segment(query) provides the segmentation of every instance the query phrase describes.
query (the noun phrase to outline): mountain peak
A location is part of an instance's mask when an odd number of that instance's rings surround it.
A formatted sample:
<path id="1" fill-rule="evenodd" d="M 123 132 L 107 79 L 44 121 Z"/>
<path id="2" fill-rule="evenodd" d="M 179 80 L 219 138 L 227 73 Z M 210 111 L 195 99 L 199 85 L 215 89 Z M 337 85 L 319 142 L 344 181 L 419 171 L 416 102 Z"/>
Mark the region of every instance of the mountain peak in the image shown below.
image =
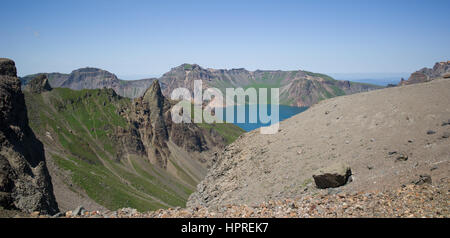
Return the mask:
<path id="1" fill-rule="evenodd" d="M 46 74 L 39 74 L 34 78 L 26 85 L 26 89 L 31 92 L 34 93 L 39 93 L 52 90 L 52 89 L 49 83 L 48 78 Z"/>
<path id="2" fill-rule="evenodd" d="M 103 72 L 107 72 L 110 73 L 107 71 L 99 68 L 91 67 L 83 67 L 85 68 L 80 68 L 73 71 L 71 72 L 88 73 Z"/>
<path id="3" fill-rule="evenodd" d="M 154 80 L 150 86 L 146 91 L 144 94 L 144 99 L 160 99 L 163 97 L 160 85 L 159 80 Z"/>
<path id="4" fill-rule="evenodd" d="M 191 71 L 196 69 L 200 70 L 203 68 L 197 64 L 193 64 L 185 63 L 181 65 L 176 68 L 180 68 L 185 71 Z"/>

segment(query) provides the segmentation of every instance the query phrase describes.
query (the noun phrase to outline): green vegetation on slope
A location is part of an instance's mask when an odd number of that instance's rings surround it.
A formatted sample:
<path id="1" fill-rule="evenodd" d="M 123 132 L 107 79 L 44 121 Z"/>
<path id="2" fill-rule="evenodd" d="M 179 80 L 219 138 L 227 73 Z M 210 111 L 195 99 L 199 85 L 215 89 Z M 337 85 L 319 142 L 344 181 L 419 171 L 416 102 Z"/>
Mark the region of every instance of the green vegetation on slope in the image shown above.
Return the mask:
<path id="1" fill-rule="evenodd" d="M 135 155 L 121 156 L 123 146 L 117 134 L 120 128 L 128 129 L 127 121 L 118 112 L 123 109 L 129 108 L 131 100 L 116 95 L 111 89 L 83 90 L 79 91 L 63 88 L 56 88 L 49 92 L 38 94 L 25 93 L 31 128 L 43 141 L 56 164 L 60 167 L 70 172 L 73 182 L 87 193 L 90 198 L 109 209 L 117 209 L 123 207 L 134 207 L 141 211 L 177 206 L 185 206 L 186 200 L 197 184 L 179 181 L 162 170 L 151 165 L 147 159 Z"/>
<path id="2" fill-rule="evenodd" d="M 230 123 L 214 123 L 210 124 L 206 123 L 199 123 L 198 126 L 205 129 L 212 130 L 210 129 L 217 131 L 225 140 L 227 144 L 231 144 L 233 142 L 241 135 L 245 132 L 243 129 L 237 126 Z"/>
<path id="3" fill-rule="evenodd" d="M 222 123 L 197 123 L 198 126 L 206 130 L 213 130 L 215 131 L 221 136 L 225 139 L 226 144 L 230 144 L 235 141 L 238 137 L 244 133 L 245 133 L 245 130 L 231 123 L 224 122 Z M 194 105 L 189 102 L 182 102 L 188 104 L 189 103 L 191 107 L 191 119 L 194 120 Z M 203 121 L 205 121 L 204 119 L 203 110 L 201 116 Z"/>

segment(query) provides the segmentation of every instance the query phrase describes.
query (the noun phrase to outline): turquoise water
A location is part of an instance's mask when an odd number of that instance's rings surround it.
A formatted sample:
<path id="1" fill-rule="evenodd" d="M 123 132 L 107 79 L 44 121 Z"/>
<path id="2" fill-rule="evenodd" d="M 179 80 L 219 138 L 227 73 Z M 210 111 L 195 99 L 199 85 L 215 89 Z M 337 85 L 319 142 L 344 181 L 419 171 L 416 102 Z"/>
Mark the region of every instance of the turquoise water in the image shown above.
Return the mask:
<path id="1" fill-rule="evenodd" d="M 255 104 L 250 105 L 238 105 L 233 107 L 229 107 L 225 108 L 225 111 L 222 111 L 222 117 L 224 121 L 230 122 L 240 127 L 246 131 L 250 131 L 265 126 L 269 126 L 274 123 L 285 120 L 289 118 L 306 110 L 308 107 L 295 107 L 291 106 L 279 105 L 279 114 L 278 120 L 272 121 L 269 123 L 262 123 L 260 119 L 260 115 L 259 105 Z M 239 123 L 237 119 L 237 110 L 245 110 L 245 122 Z M 230 110 L 234 108 L 234 120 L 226 118 L 226 111 Z M 271 105 L 264 105 L 267 109 L 267 115 L 270 116 L 271 114 Z M 256 122 L 251 122 L 250 119 L 252 116 L 257 119 Z M 220 116 L 220 112 L 218 113 L 216 108 L 216 115 Z M 250 111 L 254 112 L 250 115 Z"/>

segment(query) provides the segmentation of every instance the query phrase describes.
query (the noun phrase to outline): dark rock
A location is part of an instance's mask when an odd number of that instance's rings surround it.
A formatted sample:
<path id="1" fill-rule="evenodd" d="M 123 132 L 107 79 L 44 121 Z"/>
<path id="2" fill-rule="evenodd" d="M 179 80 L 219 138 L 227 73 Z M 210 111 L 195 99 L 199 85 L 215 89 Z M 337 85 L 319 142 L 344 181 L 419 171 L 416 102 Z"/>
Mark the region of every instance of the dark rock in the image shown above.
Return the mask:
<path id="1" fill-rule="evenodd" d="M 418 185 L 428 184 L 432 184 L 432 179 L 430 175 L 425 174 L 423 175 L 419 175 L 419 178 L 416 180 L 412 181 L 413 184 Z"/>
<path id="2" fill-rule="evenodd" d="M 25 105 L 24 96 L 21 90 L 21 82 L 16 76 L 16 70 L 14 66 L 14 62 L 10 60 L 0 59 L 0 156 L 0 202 L 2 206 L 18 209 L 28 213 L 38 211 L 42 214 L 52 214 L 57 213 L 58 209 L 54 195 L 50 177 L 45 162 L 45 157 L 43 145 L 36 137 L 28 124 L 27 109 Z"/>
<path id="3" fill-rule="evenodd" d="M 314 175 L 313 174 L 313 178 L 317 187 L 321 189 L 332 188 L 340 187 L 341 186 L 345 185 L 348 181 L 352 173 L 350 167 L 346 166 L 342 164 L 336 164 L 336 165 L 320 170 Z"/>
<path id="4" fill-rule="evenodd" d="M 436 132 L 432 130 L 428 130 L 427 133 L 427 135 L 431 135 L 436 133 Z"/>
<path id="5" fill-rule="evenodd" d="M 392 151 L 388 152 L 388 155 L 392 155 L 397 154 L 397 151 Z"/>
<path id="6" fill-rule="evenodd" d="M 444 132 L 442 136 L 443 139 L 449 138 L 450 137 L 450 133 L 448 132 Z"/>
<path id="7" fill-rule="evenodd" d="M 16 72 L 15 62 L 9 59 L 4 58 L 0 58 L 0 75 L 7 76 L 16 77 L 17 71 Z"/>

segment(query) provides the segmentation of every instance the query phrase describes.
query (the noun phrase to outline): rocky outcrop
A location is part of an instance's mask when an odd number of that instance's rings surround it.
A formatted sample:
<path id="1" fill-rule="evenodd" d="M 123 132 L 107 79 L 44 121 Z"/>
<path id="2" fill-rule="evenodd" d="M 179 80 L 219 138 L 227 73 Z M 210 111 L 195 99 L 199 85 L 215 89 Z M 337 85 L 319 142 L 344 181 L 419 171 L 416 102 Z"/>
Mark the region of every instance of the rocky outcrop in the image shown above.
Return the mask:
<path id="1" fill-rule="evenodd" d="M 40 74 L 33 79 L 26 85 L 25 90 L 26 90 L 32 93 L 40 93 L 52 90 L 52 89 L 48 81 L 47 75 L 43 74 Z"/>
<path id="2" fill-rule="evenodd" d="M 17 76 L 17 72 L 14 61 L 4 58 L 0 58 L 0 76 L 6 76 L 15 77 Z"/>
<path id="3" fill-rule="evenodd" d="M 28 124 L 27 111 L 24 100 L 24 96 L 21 91 L 21 84 L 16 75 L 16 70 L 14 62 L 8 59 L 0 59 L 0 158 L 0 205 L 7 208 L 16 208 L 28 212 L 37 211 L 50 214 L 56 213 L 58 209 L 54 196 L 50 177 L 47 170 L 42 142 L 37 139 Z"/>
<path id="4" fill-rule="evenodd" d="M 172 122 L 170 110 L 174 104 L 163 96 L 158 80 L 155 80 L 142 97 L 135 99 L 128 117 L 130 124 L 134 126 L 132 130 L 138 137 L 137 141 L 142 143 L 136 142 L 139 148 L 141 143 L 144 150 L 151 162 L 163 168 L 167 168 L 167 162 L 172 153 L 167 143 L 171 142 L 188 152 L 201 152 L 206 151 L 215 147 L 221 147 L 225 144 L 222 137 L 213 132 L 202 129 L 193 123 L 181 123 L 177 124 Z"/>
<path id="5" fill-rule="evenodd" d="M 450 74 L 450 61 L 445 61 L 447 62 L 439 62 L 435 64 L 433 68 L 424 68 L 411 74 L 410 78 L 407 80 L 403 80 L 403 78 L 399 84 L 400 85 L 408 85 L 418 83 L 428 82 L 438 78 L 448 78 Z"/>

